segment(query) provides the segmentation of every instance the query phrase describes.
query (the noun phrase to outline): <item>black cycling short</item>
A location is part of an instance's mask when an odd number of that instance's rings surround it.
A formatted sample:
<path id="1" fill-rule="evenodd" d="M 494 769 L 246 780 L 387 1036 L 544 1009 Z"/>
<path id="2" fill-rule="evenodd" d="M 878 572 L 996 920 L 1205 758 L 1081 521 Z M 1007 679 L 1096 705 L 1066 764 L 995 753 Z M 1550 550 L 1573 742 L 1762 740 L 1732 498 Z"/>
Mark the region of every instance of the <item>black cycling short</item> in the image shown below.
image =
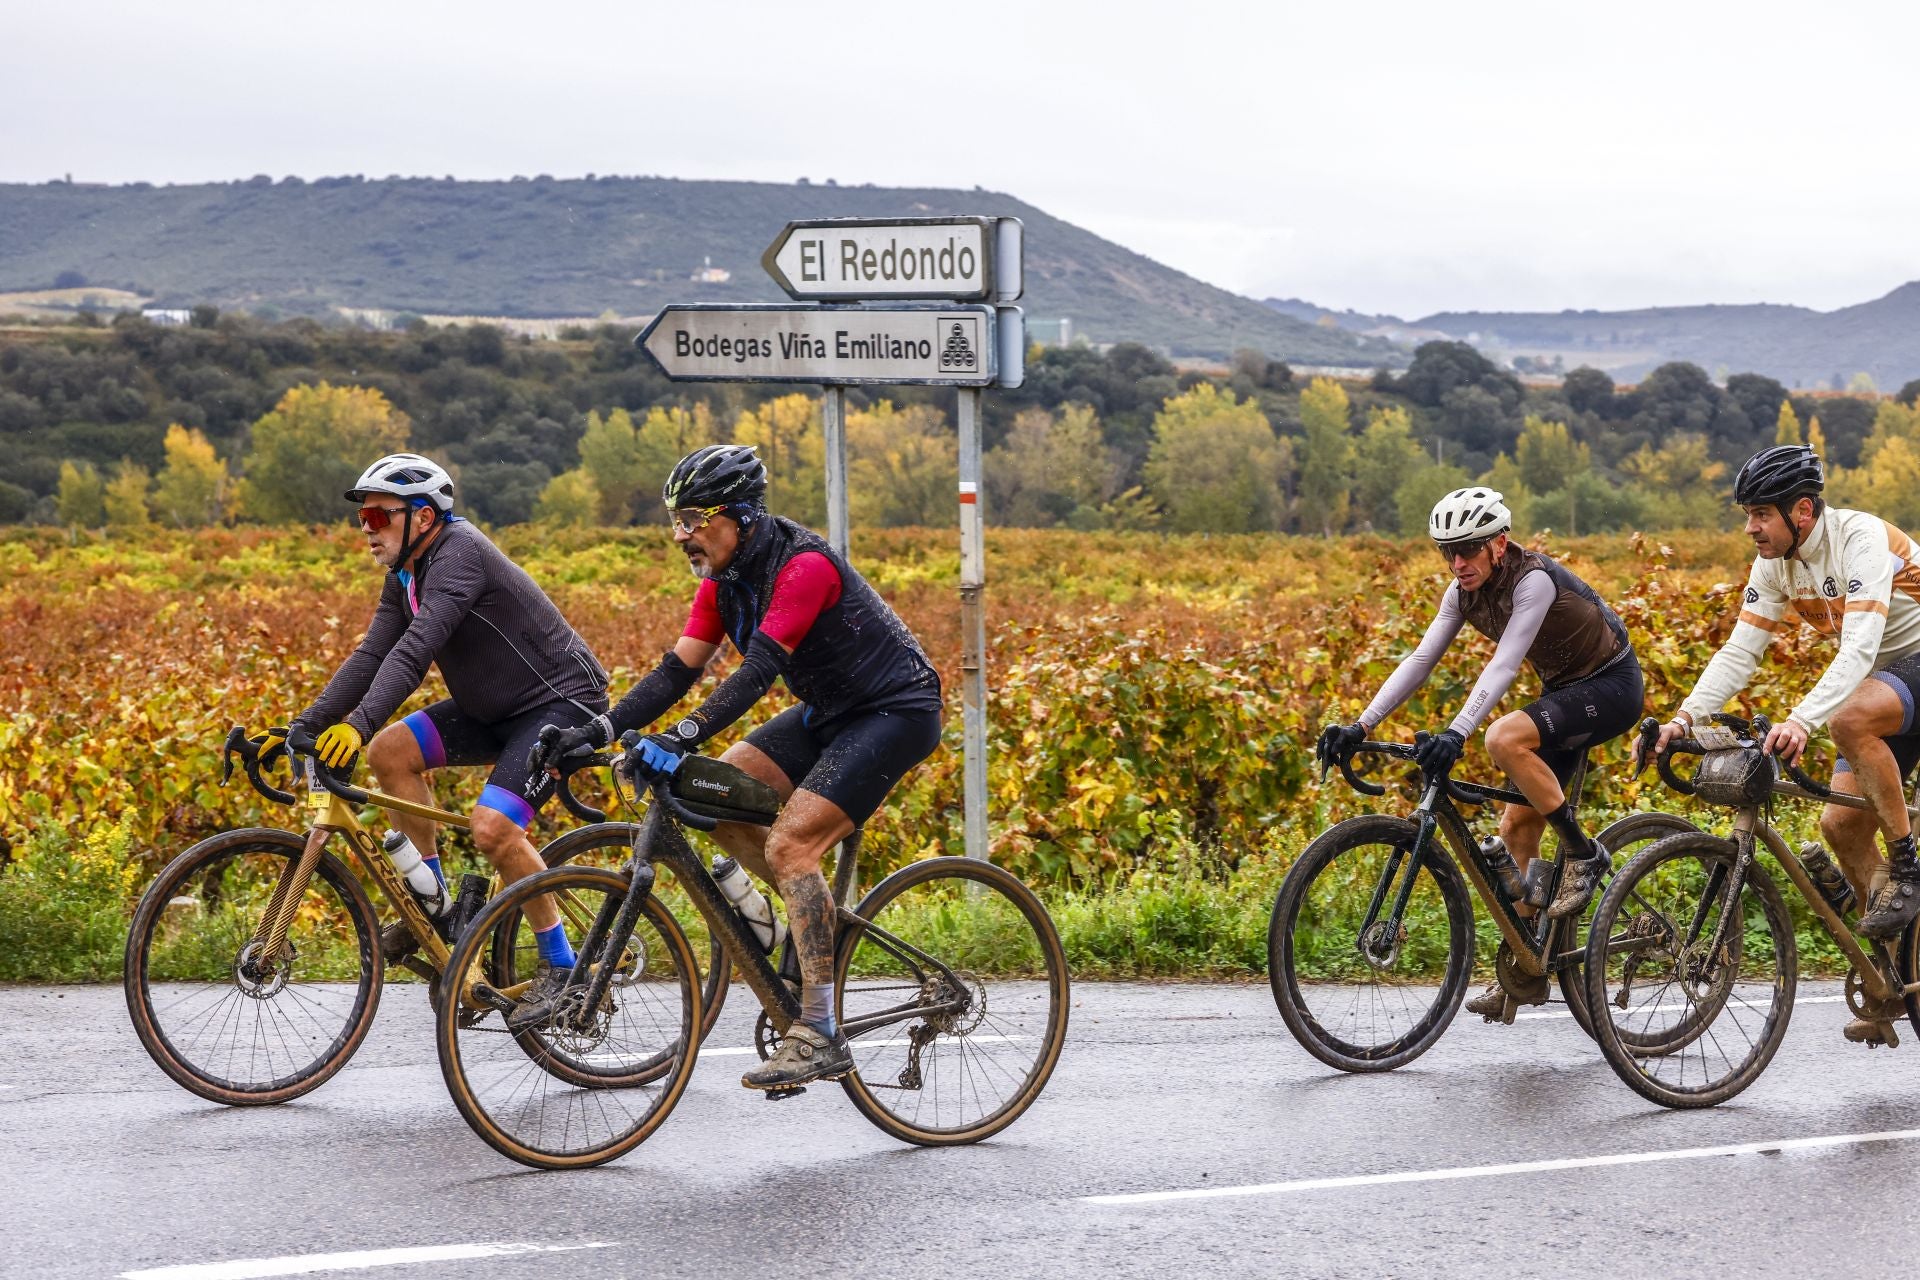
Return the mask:
<path id="1" fill-rule="evenodd" d="M 790 707 L 750 733 L 746 741 L 767 755 L 795 785 L 832 801 L 859 827 L 879 808 L 895 784 L 913 767 L 931 755 L 941 740 L 941 713 L 936 710 L 900 710 L 849 714 L 823 725 L 809 723 L 810 708 L 803 704 Z"/>
<path id="2" fill-rule="evenodd" d="M 494 809 L 524 828 L 529 827 L 537 811 L 554 792 L 557 780 L 542 772 L 529 788 L 528 757 L 543 725 L 578 727 L 606 708 L 603 700 L 591 710 L 569 701 L 557 700 L 503 721 L 484 723 L 462 712 L 452 700 L 443 700 L 405 717 L 402 722 L 413 735 L 428 768 L 495 764 L 476 806 Z"/>
<path id="3" fill-rule="evenodd" d="M 1920 761 L 1920 731 L 1916 731 L 1916 699 L 1920 699 L 1920 653 L 1897 661 L 1871 677 L 1889 686 L 1900 698 L 1904 711 L 1900 732 L 1883 739 L 1894 755 L 1901 777 L 1905 778 Z M 1843 756 L 1836 761 L 1835 772 L 1851 771 L 1850 765 Z"/>
<path id="4" fill-rule="evenodd" d="M 1535 724 L 1541 740 L 1540 756 L 1548 765 L 1564 789 L 1581 759 L 1591 748 L 1633 730 L 1643 716 L 1645 695 L 1642 671 L 1631 650 L 1612 665 L 1588 677 L 1546 693 L 1522 709 Z"/>

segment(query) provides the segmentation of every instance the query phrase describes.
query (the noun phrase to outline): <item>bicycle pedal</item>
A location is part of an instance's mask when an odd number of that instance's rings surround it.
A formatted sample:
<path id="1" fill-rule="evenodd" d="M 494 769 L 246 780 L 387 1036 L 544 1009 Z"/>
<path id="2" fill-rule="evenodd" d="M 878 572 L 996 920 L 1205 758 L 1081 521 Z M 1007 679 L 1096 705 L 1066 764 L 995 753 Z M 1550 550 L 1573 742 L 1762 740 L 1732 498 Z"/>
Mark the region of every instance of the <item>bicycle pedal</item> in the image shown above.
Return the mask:
<path id="1" fill-rule="evenodd" d="M 805 1086 L 795 1086 L 793 1087 L 771 1089 L 763 1091 L 764 1098 L 769 1101 L 780 1101 L 804 1094 L 807 1090 Z"/>
<path id="2" fill-rule="evenodd" d="M 1513 1025 L 1520 1004 L 1509 994 L 1505 1000 L 1499 1021 L 1504 1025 Z"/>

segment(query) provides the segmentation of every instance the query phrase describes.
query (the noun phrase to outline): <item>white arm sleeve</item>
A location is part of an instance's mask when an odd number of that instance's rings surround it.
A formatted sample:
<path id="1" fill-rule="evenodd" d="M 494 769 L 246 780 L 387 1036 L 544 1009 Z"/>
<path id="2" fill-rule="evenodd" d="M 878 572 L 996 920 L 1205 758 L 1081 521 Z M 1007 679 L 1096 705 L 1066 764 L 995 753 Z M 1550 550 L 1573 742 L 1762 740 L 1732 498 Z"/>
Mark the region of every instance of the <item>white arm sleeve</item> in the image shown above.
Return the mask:
<path id="1" fill-rule="evenodd" d="M 1559 591 L 1548 573 L 1531 571 L 1514 588 L 1512 614 L 1491 660 L 1474 686 L 1465 705 L 1449 727 L 1469 740 L 1487 713 L 1509 691 Z"/>
<path id="2" fill-rule="evenodd" d="M 1406 701 L 1426 680 L 1463 625 L 1464 616 L 1459 605 L 1457 585 L 1450 584 L 1444 592 L 1435 616 L 1416 649 L 1401 662 L 1360 717 L 1359 724 L 1369 732 Z"/>

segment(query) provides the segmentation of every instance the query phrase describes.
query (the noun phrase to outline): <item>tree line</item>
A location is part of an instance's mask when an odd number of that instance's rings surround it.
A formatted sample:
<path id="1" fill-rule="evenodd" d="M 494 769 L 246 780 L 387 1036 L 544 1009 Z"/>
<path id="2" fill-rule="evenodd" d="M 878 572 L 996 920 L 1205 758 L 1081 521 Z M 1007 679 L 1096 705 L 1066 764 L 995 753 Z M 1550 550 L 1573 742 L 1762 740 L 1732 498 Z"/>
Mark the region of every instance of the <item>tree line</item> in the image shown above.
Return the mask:
<path id="1" fill-rule="evenodd" d="M 162 329 L 130 316 L 95 329 L 9 330 L 0 341 L 0 520 L 88 527 L 188 526 L 228 520 L 319 521 L 341 518 L 340 492 L 372 455 L 405 447 L 433 454 L 457 472 L 464 510 L 491 523 L 621 524 L 659 520 L 658 488 L 673 460 L 697 445 L 730 439 L 758 444 L 772 471 L 775 508 L 808 522 L 824 519 L 824 449 L 817 396 L 769 386 L 668 384 L 617 327 L 571 331 L 562 342 L 528 343 L 486 326 L 380 333 L 301 322 L 268 324 L 203 308 L 186 329 Z M 1424 344 L 1406 371 L 1365 380 L 1300 379 L 1285 364 L 1243 351 L 1224 369 L 1182 370 L 1144 346 L 1050 348 L 1032 353 L 1026 385 L 986 396 L 986 499 L 994 522 L 1027 526 L 1232 532 L 1418 532 L 1435 495 L 1480 480 L 1506 492 L 1525 526 L 1581 533 L 1623 528 L 1721 524 L 1730 469 L 1756 448 L 1784 438 L 1814 442 L 1833 468 L 1835 497 L 1920 526 L 1920 381 L 1890 397 L 1794 394 L 1764 375 L 1736 374 L 1721 386 L 1693 364 L 1666 364 L 1631 388 L 1584 367 L 1552 386 L 1529 386 L 1464 343 Z M 950 392 L 906 388 L 848 396 L 849 493 L 855 521 L 870 525 L 950 524 L 956 478 Z"/>

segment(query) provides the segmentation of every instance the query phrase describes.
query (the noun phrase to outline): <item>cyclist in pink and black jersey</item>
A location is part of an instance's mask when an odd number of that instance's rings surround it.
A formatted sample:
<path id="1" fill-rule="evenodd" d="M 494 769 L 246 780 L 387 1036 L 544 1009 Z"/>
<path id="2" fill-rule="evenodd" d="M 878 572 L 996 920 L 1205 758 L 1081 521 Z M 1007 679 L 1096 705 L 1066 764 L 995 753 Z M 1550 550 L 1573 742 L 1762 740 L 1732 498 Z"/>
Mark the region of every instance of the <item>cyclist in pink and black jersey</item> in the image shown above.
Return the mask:
<path id="1" fill-rule="evenodd" d="M 835 908 L 820 867 L 824 853 L 872 815 L 896 783 L 939 745 L 942 703 L 939 678 L 909 629 L 871 586 L 816 533 L 765 510 L 766 470 L 750 446 L 709 446 L 680 461 L 662 494 L 673 519 L 673 536 L 700 582 L 683 634 L 655 667 L 610 712 L 554 739 L 538 766 L 573 751 L 598 749 L 664 715 L 691 689 L 724 639 L 742 653 L 743 661 L 694 711 L 639 743 L 636 762 L 655 777 L 677 771 L 682 757 L 734 723 L 781 678 L 799 701 L 726 751 L 722 758 L 774 787 L 785 803 L 771 829 L 723 822 L 714 836 L 742 864 L 778 889 L 787 907 L 801 969 L 803 1014 L 773 1058 L 742 1077 L 749 1088 L 784 1089 L 847 1072 L 852 1052 L 835 1024 L 832 982 Z"/>

